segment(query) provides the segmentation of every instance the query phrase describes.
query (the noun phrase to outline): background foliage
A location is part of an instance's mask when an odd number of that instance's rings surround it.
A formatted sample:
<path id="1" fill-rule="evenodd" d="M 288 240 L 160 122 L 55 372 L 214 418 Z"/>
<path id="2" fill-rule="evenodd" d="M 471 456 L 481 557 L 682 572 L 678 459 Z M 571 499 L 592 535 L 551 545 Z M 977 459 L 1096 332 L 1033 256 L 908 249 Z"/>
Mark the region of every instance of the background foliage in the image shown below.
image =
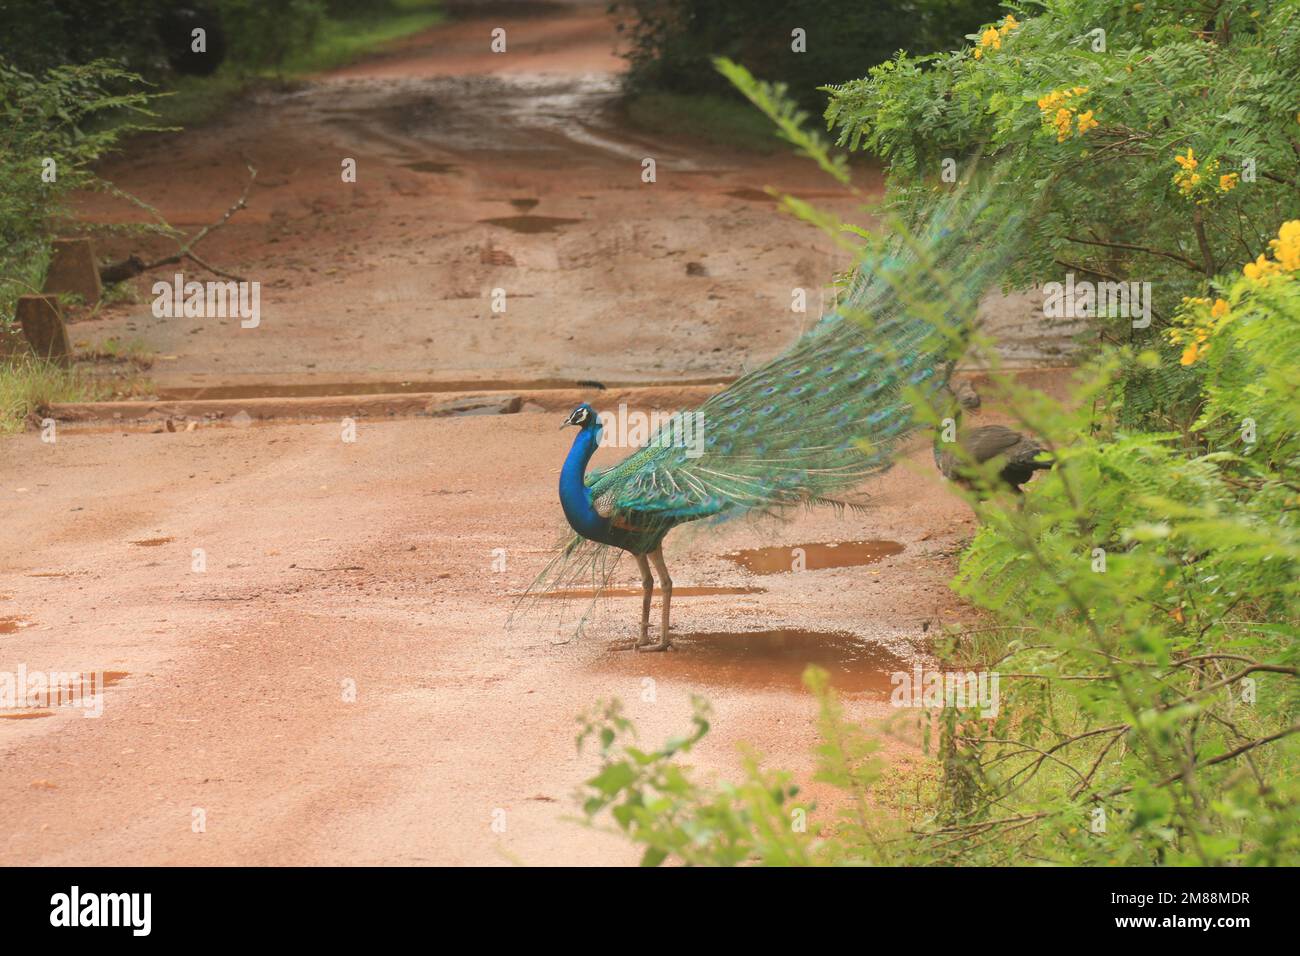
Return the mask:
<path id="1" fill-rule="evenodd" d="M 304 53 L 324 32 L 336 41 L 335 33 L 358 33 L 378 21 L 390 24 L 405 15 L 423 15 L 426 20 L 437 5 L 430 0 L 0 0 L 0 57 L 31 73 L 64 64 L 82 64 L 106 58 L 150 79 L 166 78 L 170 71 L 164 33 L 159 27 L 172 10 L 195 10 L 220 25 L 226 56 L 233 67 L 242 70 L 280 70 L 294 55 Z M 349 25 L 345 32 L 335 28 L 344 22 Z"/>
<path id="2" fill-rule="evenodd" d="M 44 274 L 52 221 L 63 212 L 63 199 L 79 188 L 108 188 L 92 171 L 92 163 L 112 148 L 123 134 L 137 128 L 129 122 L 94 127 L 89 120 L 109 113 L 142 115 L 149 98 L 138 87 L 138 77 L 106 61 L 53 67 L 38 76 L 23 72 L 0 59 L 0 297 L 0 323 L 12 318 L 14 300 L 18 295 L 37 292 Z"/>
<path id="3" fill-rule="evenodd" d="M 996 12 L 996 0 L 906 0 L 897 3 L 878 0 L 760 0 L 743 4 L 715 0 L 617 0 L 609 5 L 627 38 L 630 67 L 626 79 L 632 92 L 663 91 L 678 93 L 731 94 L 731 88 L 711 66 L 713 56 L 725 56 L 771 82 L 786 82 L 793 97 L 805 107 L 821 109 L 825 99 L 818 86 L 861 76 L 867 67 L 888 59 L 901 50 L 923 52 L 948 46 Z M 796 27 L 806 30 L 806 53 L 793 53 L 791 33 Z"/>
<path id="4" fill-rule="evenodd" d="M 1012 185 L 1005 203 L 1038 203 L 1045 211 L 1028 230 L 1006 282 L 1019 287 L 1064 279 L 1068 271 L 1080 278 L 1151 282 L 1155 317 L 1150 330 L 1136 330 L 1124 319 L 1102 324 L 1095 331 L 1106 341 L 1170 349 L 1161 332 L 1184 296 L 1206 295 L 1217 273 L 1261 254 L 1281 221 L 1300 216 L 1300 5 L 1293 0 L 1228 0 L 1221 2 L 1114 3 L 1109 0 L 1047 0 L 1040 4 L 1010 5 L 1011 19 L 988 25 L 958 50 L 918 57 L 901 56 L 871 69 L 866 77 L 832 87 L 826 118 L 842 146 L 869 150 L 889 163 L 890 197 L 900 209 L 919 209 L 939 183 L 941 162 L 950 158 L 965 168 L 979 155 L 997 158 Z M 1184 429 L 1196 418 L 1197 375 L 1166 361 L 1154 368 L 1131 364 L 1124 369 L 1124 420 Z M 1190 152 L 1196 168 L 1187 171 L 1177 160 Z M 1190 192 L 1179 184 L 1198 177 Z"/>

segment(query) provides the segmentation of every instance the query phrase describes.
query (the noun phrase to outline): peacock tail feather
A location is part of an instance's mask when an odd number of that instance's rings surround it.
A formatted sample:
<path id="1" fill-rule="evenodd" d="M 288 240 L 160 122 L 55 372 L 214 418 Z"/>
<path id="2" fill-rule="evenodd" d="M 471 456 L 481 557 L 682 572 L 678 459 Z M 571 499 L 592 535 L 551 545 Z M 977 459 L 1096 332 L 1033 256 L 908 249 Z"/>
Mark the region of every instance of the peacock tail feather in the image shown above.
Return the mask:
<path id="1" fill-rule="evenodd" d="M 966 341 L 979 300 L 1003 265 L 1002 254 L 1017 226 L 1009 221 L 984 228 L 969 210 L 959 229 L 954 222 L 956 197 L 932 215 L 923 234 L 913 239 L 903 230 L 868 248 L 844 303 L 826 315 L 785 353 L 741 378 L 694 411 L 677 414 L 643 447 L 616 466 L 589 477 L 588 486 L 598 509 L 638 522 L 733 518 L 753 511 L 772 512 L 794 505 L 822 502 L 891 466 L 897 445 L 914 431 L 913 398 L 931 399 L 947 385 L 948 376 Z"/>
<path id="2" fill-rule="evenodd" d="M 524 618 L 533 616 L 543 606 L 554 619 L 554 629 L 558 634 L 572 626 L 574 636 L 581 636 L 603 592 L 608 586 L 624 551 L 573 534 L 566 536 L 558 542 L 548 563 L 516 602 L 506 626 L 510 628 Z M 547 595 L 563 592 L 589 590 L 592 597 L 574 623 L 569 617 L 569 600 L 548 600 Z"/>

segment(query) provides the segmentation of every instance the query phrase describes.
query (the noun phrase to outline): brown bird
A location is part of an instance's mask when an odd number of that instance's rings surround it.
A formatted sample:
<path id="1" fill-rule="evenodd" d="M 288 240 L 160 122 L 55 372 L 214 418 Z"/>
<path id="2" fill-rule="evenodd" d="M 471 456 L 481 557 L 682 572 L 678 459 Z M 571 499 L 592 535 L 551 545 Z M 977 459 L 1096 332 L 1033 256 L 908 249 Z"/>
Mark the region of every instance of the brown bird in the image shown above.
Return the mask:
<path id="1" fill-rule="evenodd" d="M 1041 445 L 1023 434 L 1001 425 L 989 425 L 961 431 L 954 442 L 944 443 L 935 438 L 934 457 L 941 474 L 969 489 L 974 475 L 972 466 L 980 466 L 996 458 L 1004 459 L 1005 463 L 998 474 L 1000 480 L 1018 494 L 1022 493 L 1021 486 L 1032 478 L 1035 471 L 1049 469 L 1055 464 L 1054 460 L 1038 458 L 1044 451 Z"/>

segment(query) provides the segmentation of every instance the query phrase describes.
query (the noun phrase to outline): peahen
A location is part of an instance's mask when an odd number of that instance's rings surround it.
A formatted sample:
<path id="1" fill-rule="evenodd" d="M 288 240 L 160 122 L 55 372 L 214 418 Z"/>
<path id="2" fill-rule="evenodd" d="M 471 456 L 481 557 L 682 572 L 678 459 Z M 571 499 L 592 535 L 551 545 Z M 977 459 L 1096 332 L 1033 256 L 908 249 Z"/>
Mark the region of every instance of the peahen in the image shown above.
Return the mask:
<path id="1" fill-rule="evenodd" d="M 965 206 L 955 197 L 931 216 L 919 236 L 900 231 L 889 240 L 870 243 L 843 304 L 825 316 L 780 357 L 745 375 L 694 411 L 675 416 L 642 447 L 613 468 L 586 475 L 587 466 L 600 441 L 602 427 L 595 409 L 584 402 L 563 423 L 579 428 L 560 474 L 559 491 L 563 511 L 574 532 L 529 591 L 559 589 L 589 573 L 601 588 L 611 572 L 610 551 L 632 553 L 640 569 L 644 593 L 638 649 L 660 651 L 668 649 L 672 582 L 662 552 L 663 537 L 678 524 L 701 520 L 718 521 L 749 513 L 775 513 L 798 505 L 842 504 L 832 496 L 891 466 L 897 444 L 915 430 L 912 401 L 931 402 L 945 385 L 980 298 L 999 268 L 1017 224 L 1009 221 L 977 225 L 981 206 L 967 193 Z M 654 565 L 663 593 L 662 621 L 657 643 L 648 637 Z M 693 425 L 695 442 L 678 441 Z"/>
<path id="2" fill-rule="evenodd" d="M 1054 460 L 1041 458 L 1044 448 L 1033 439 L 1003 425 L 990 425 L 959 431 L 955 441 L 945 447 L 937 441 L 934 448 L 935 462 L 944 476 L 970 489 L 980 466 L 999 458 L 998 479 L 1017 494 L 1023 493 L 1021 486 L 1032 478 L 1035 471 L 1052 468 Z"/>
<path id="3" fill-rule="evenodd" d="M 980 402 L 978 394 L 968 382 L 952 384 L 941 398 L 947 417 L 936 432 L 933 447 L 934 461 L 943 476 L 970 490 L 981 492 L 987 490 L 981 481 L 988 463 L 996 461 L 998 468 L 993 484 L 1000 483 L 1018 494 L 1022 493 L 1022 485 L 1031 480 L 1036 471 L 1050 469 L 1055 463 L 1054 459 L 1043 457 L 1045 450 L 1042 445 L 1030 437 L 1003 425 L 990 425 L 968 428 L 962 426 L 962 408 L 979 408 Z"/>

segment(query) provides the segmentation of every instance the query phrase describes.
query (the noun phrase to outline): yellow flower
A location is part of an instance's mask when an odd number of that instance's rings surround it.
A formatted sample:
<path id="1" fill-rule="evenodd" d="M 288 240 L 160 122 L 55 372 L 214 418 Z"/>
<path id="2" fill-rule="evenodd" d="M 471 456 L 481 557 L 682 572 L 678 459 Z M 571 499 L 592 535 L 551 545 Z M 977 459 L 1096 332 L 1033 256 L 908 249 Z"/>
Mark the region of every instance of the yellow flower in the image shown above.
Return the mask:
<path id="1" fill-rule="evenodd" d="M 1219 181 L 1219 189 L 1223 192 L 1230 192 L 1238 183 L 1238 173 L 1221 174 Z"/>
<path id="2" fill-rule="evenodd" d="M 1278 238 L 1270 242 L 1274 255 L 1283 270 L 1290 271 L 1300 270 L 1300 220 L 1292 220 L 1283 224 L 1279 230 Z"/>
<path id="3" fill-rule="evenodd" d="M 1080 86 L 1072 89 L 1062 89 L 1045 94 L 1037 100 L 1044 124 L 1054 129 L 1057 134 L 1057 142 L 1064 142 L 1071 134 L 1078 107 L 1068 105 L 1068 101 L 1087 92 L 1089 88 Z M 1081 135 L 1091 128 L 1099 125 L 1092 110 L 1078 115 L 1078 130 Z"/>
<path id="4" fill-rule="evenodd" d="M 1228 304 L 1225 299 L 1219 298 L 1215 302 L 1210 311 L 1211 317 L 1218 319 L 1227 315 L 1229 310 Z"/>
<path id="5" fill-rule="evenodd" d="M 1264 254 L 1260 254 L 1254 262 L 1246 264 L 1243 268 L 1243 275 L 1250 280 L 1258 282 L 1264 280 L 1278 271 L 1277 263 L 1268 261 Z"/>
<path id="6" fill-rule="evenodd" d="M 973 50 L 975 59 L 981 59 L 983 51 L 979 48 L 975 48 L 974 51 Z"/>
<path id="7" fill-rule="evenodd" d="M 1020 26 L 1020 24 L 1013 15 L 1008 14 L 999 30 L 1002 35 L 1006 34 Z"/>
<path id="8" fill-rule="evenodd" d="M 1194 170 L 1198 167 L 1198 162 L 1194 157 L 1193 149 L 1189 146 L 1186 156 L 1174 155 L 1175 162 L 1185 170 Z"/>
<path id="9" fill-rule="evenodd" d="M 1243 274 L 1252 281 L 1261 282 L 1281 273 L 1300 271 L 1300 220 L 1289 220 L 1279 228 L 1278 237 L 1270 241 L 1269 245 L 1275 259 L 1271 260 L 1264 254 L 1259 255 L 1254 262 L 1246 264 L 1243 268 Z"/>
<path id="10" fill-rule="evenodd" d="M 1057 131 L 1057 141 L 1062 142 L 1069 136 L 1073 115 L 1070 110 L 1063 108 L 1059 108 L 1052 123 Z"/>
<path id="11" fill-rule="evenodd" d="M 1192 341 L 1185 349 L 1180 358 L 1180 365 L 1188 366 L 1194 363 L 1198 357 L 1198 344 Z"/>
<path id="12" fill-rule="evenodd" d="M 1001 36 L 996 28 L 990 27 L 981 34 L 980 43 L 981 47 L 990 47 L 997 49 L 1001 49 Z"/>

